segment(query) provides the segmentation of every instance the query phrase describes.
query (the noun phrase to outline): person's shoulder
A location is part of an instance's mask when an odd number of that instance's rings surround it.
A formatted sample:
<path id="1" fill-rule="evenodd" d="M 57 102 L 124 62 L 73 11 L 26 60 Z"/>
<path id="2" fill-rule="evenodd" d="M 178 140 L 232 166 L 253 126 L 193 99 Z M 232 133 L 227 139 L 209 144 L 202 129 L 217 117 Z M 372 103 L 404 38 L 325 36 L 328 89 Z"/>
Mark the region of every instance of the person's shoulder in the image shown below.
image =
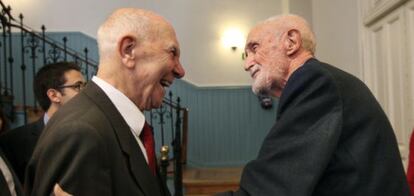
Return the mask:
<path id="1" fill-rule="evenodd" d="M 300 90 L 306 87 L 308 88 L 316 85 L 317 86 L 331 84 L 334 79 L 334 77 L 331 72 L 330 68 L 331 66 L 325 63 L 323 63 L 314 58 L 311 58 L 305 62 L 305 63 L 292 73 L 292 74 L 289 78 L 285 87 L 288 89 L 294 88 Z"/>
<path id="2" fill-rule="evenodd" d="M 6 138 L 7 139 L 15 138 L 18 137 L 23 136 L 29 134 L 30 131 L 35 127 L 36 123 L 37 122 L 31 122 L 33 123 L 26 124 L 15 128 L 7 131 L 3 134 L 0 137 L 2 140 Z"/>
<path id="3" fill-rule="evenodd" d="M 23 149 L 22 146 L 29 146 L 37 141 L 37 140 L 43 129 L 44 125 L 43 121 L 43 117 L 42 117 L 36 121 L 33 122 L 13 129 L 8 131 L 0 136 L 0 144 L 2 145 L 9 146 L 6 148 L 10 148 Z"/>
<path id="4" fill-rule="evenodd" d="M 322 62 L 316 59 L 314 59 L 308 64 L 309 69 L 319 72 L 323 73 L 335 80 L 345 80 L 343 79 L 349 80 L 353 80 L 359 82 L 361 82 L 361 80 L 352 74 L 345 71 L 336 66 L 332 65 L 328 63 Z"/>
<path id="5" fill-rule="evenodd" d="M 99 130 L 92 124 L 87 121 L 83 120 L 72 120 L 70 121 L 56 122 L 52 124 L 48 124 L 44 130 L 40 138 L 39 137 L 38 145 L 41 149 L 53 147 L 79 145 L 90 143 L 91 145 L 99 141 L 103 141 L 103 137 Z"/>
<path id="6" fill-rule="evenodd" d="M 363 81 L 362 81 L 356 76 L 328 63 L 322 62 L 316 59 L 310 59 L 302 66 L 300 72 L 301 72 L 300 77 L 309 78 L 324 78 L 325 81 L 333 84 L 337 88 L 343 89 L 354 88 L 351 86 L 357 86 L 361 88 L 366 88 L 366 86 Z"/>
<path id="7" fill-rule="evenodd" d="M 322 62 L 314 58 L 311 58 L 303 65 L 299 71 L 300 72 L 302 72 L 307 75 L 312 75 L 310 74 L 318 75 L 318 77 L 324 76 L 327 77 L 333 77 L 333 74 L 342 73 L 342 74 L 346 74 L 345 72 L 334 66 L 324 62 Z"/>
<path id="8" fill-rule="evenodd" d="M 95 132 L 105 128 L 107 129 L 111 127 L 111 126 L 107 124 L 108 120 L 103 111 L 98 107 L 94 104 L 91 103 L 79 105 L 73 104 L 78 102 L 72 102 L 65 105 L 58 111 L 54 115 L 49 121 L 44 130 L 44 132 L 49 132 L 54 133 L 52 135 L 64 137 L 73 134 L 88 134 L 88 132 Z"/>

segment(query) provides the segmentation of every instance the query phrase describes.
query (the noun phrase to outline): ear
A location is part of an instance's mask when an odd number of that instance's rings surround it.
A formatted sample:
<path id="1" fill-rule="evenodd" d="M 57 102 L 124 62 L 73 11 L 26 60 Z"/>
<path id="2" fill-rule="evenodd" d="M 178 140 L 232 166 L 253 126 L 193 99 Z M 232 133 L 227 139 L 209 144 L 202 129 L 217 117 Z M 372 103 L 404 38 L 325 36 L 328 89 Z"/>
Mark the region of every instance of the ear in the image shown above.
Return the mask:
<path id="1" fill-rule="evenodd" d="M 136 58 L 135 55 L 137 43 L 137 41 L 135 37 L 127 35 L 127 36 L 122 37 L 119 43 L 119 48 L 118 48 L 122 63 L 129 68 L 131 68 L 135 66 L 135 62 Z"/>
<path id="2" fill-rule="evenodd" d="M 286 42 L 286 53 L 289 57 L 290 56 L 294 54 L 301 48 L 302 42 L 301 36 L 300 32 L 296 29 L 292 29 L 288 31 L 286 37 L 287 38 L 285 44 Z"/>
<path id="3" fill-rule="evenodd" d="M 48 89 L 47 91 L 47 95 L 49 99 L 51 102 L 52 103 L 60 104 L 61 102 L 62 97 L 62 93 L 55 89 Z"/>

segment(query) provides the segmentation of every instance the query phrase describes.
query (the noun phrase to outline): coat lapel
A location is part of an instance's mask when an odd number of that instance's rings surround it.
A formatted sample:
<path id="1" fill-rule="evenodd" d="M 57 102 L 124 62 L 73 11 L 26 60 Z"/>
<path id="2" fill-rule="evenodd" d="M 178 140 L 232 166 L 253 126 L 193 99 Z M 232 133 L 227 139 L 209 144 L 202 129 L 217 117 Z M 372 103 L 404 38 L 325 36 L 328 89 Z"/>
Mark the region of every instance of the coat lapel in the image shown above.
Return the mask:
<path id="1" fill-rule="evenodd" d="M 161 195 L 161 187 L 159 187 L 158 180 L 152 174 L 138 144 L 133 135 L 130 128 L 125 121 L 119 112 L 104 92 L 94 82 L 90 82 L 87 86 L 83 92 L 93 100 L 103 112 L 112 125 L 113 130 L 118 140 L 120 147 L 125 154 L 128 161 L 130 170 L 135 180 L 140 187 L 146 195 L 150 196 Z"/>

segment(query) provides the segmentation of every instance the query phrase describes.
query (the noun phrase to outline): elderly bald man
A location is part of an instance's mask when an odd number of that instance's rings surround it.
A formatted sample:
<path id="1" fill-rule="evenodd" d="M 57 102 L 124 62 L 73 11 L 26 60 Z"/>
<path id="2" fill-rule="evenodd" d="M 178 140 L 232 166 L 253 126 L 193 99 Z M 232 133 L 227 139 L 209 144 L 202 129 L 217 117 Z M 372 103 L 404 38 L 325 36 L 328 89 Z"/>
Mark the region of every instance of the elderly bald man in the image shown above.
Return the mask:
<path id="1" fill-rule="evenodd" d="M 32 158 L 27 169 L 25 190 L 28 195 L 48 195 L 53 192 L 59 195 L 108 195 L 140 195 L 153 196 L 170 195 L 165 185 L 161 181 L 155 167 L 155 158 L 145 143 L 141 138 L 147 127 L 143 111 L 159 107 L 162 102 L 165 93 L 164 88 L 169 86 L 173 83 L 174 79 L 183 77 L 185 73 L 179 60 L 180 50 L 173 27 L 162 17 L 150 11 L 131 8 L 125 8 L 114 11 L 99 28 L 97 37 L 100 56 L 100 61 L 98 73 L 79 95 L 75 97 L 53 116 L 41 136 Z"/>
<path id="2" fill-rule="evenodd" d="M 372 196 L 376 195 L 389 196 L 408 196 L 409 192 L 394 132 L 385 114 L 376 100 L 364 83 L 355 77 L 328 64 L 321 62 L 314 58 L 315 46 L 315 37 L 308 24 L 303 18 L 293 15 L 283 15 L 270 18 L 254 27 L 249 34 L 245 49 L 247 56 L 244 67 L 253 79 L 252 89 L 257 94 L 279 97 L 277 120 L 264 140 L 257 158 L 246 165 L 242 174 L 239 191 L 229 192 L 220 195 L 285 196 Z"/>

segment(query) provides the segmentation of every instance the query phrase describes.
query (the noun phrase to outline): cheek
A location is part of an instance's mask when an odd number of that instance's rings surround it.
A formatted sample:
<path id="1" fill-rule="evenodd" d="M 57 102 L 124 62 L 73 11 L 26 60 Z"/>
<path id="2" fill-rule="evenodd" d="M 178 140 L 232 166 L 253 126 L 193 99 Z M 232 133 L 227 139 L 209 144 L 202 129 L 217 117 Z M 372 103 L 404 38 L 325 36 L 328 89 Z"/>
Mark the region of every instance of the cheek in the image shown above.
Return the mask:
<path id="1" fill-rule="evenodd" d="M 268 54 L 270 53 L 259 51 L 258 51 L 255 56 L 255 60 L 260 64 L 262 64 L 262 65 L 271 63 L 272 59 L 272 56 Z"/>
<path id="2" fill-rule="evenodd" d="M 172 62 L 172 61 L 169 55 L 163 55 L 159 57 L 157 63 L 158 64 L 157 67 L 159 71 L 163 72 L 171 66 Z"/>
<path id="3" fill-rule="evenodd" d="M 69 91 L 71 92 L 67 92 L 67 93 L 64 98 L 65 98 L 66 102 L 71 99 L 78 94 L 78 92 L 74 90 Z"/>

